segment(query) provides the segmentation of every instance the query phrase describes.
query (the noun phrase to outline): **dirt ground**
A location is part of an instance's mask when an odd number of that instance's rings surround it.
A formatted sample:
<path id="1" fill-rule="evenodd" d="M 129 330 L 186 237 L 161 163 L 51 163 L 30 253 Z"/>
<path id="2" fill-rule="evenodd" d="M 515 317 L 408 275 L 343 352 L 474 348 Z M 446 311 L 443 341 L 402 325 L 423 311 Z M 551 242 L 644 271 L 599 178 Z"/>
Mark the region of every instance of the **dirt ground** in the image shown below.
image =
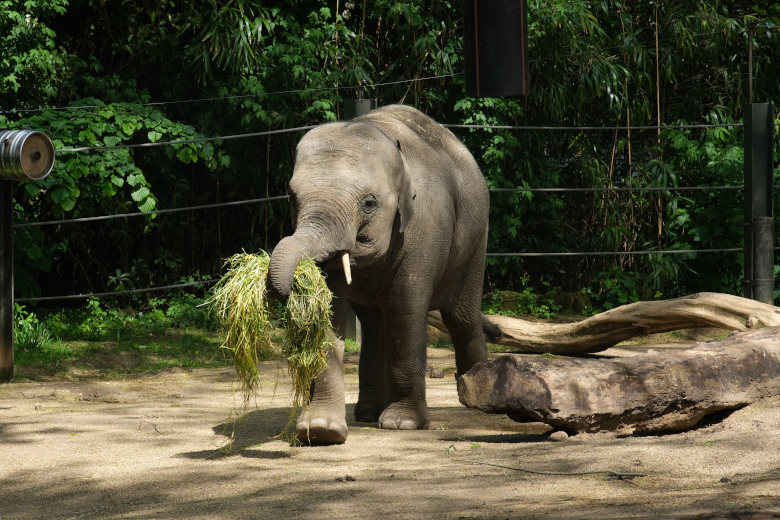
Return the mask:
<path id="1" fill-rule="evenodd" d="M 346 445 L 325 447 L 293 447 L 278 435 L 290 418 L 287 378 L 276 361 L 262 364 L 265 381 L 259 400 L 235 432 L 232 455 L 221 456 L 218 449 L 230 439 L 230 413 L 236 403 L 233 369 L 172 370 L 119 381 L 57 381 L 0 385 L 0 519 L 178 518 L 398 518 L 645 518 L 684 517 L 716 512 L 723 518 L 780 518 L 780 397 L 759 402 L 692 431 L 660 436 L 618 438 L 607 435 L 577 436 L 553 443 L 543 424 L 518 424 L 503 416 L 482 414 L 459 405 L 453 372 L 454 354 L 447 349 L 429 349 L 429 364 L 445 370 L 445 377 L 427 379 L 432 428 L 425 431 L 382 431 L 369 424 L 351 422 Z M 354 354 L 345 366 L 347 382 L 347 415 L 351 417 L 358 389 Z M 648 349 L 683 348 L 691 343 L 649 344 L 610 349 L 602 355 L 631 355 Z M 621 479 L 602 474 L 554 475 L 521 471 L 570 472 L 610 470 L 645 474 L 640 477 Z"/>

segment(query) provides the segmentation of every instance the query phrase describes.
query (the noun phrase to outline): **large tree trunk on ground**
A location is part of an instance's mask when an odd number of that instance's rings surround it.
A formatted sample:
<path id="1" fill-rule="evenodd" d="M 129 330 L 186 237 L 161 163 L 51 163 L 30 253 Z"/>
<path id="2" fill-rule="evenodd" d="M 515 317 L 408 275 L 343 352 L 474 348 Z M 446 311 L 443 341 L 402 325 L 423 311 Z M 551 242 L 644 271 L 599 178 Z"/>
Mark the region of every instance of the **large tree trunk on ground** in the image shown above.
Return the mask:
<path id="1" fill-rule="evenodd" d="M 693 295 L 664 301 L 640 302 L 619 307 L 576 323 L 538 323 L 502 316 L 488 316 L 488 320 L 501 328 L 502 336 L 498 339 L 488 339 L 492 343 L 504 345 L 530 352 L 560 354 L 581 354 L 601 351 L 633 337 L 685 329 L 711 327 L 742 331 L 780 325 L 780 308 L 735 296 L 716 293 L 699 293 Z M 438 312 L 429 312 L 427 323 L 443 331 L 447 330 Z"/>
<path id="2" fill-rule="evenodd" d="M 461 404 L 489 413 L 504 413 L 516 420 L 539 421 L 570 432 L 616 431 L 620 434 L 688 429 L 693 426 L 705 415 L 716 411 L 741 408 L 760 398 L 780 395 L 780 327 L 769 327 L 761 330 L 735 334 L 724 340 L 697 344 L 688 350 L 662 353 L 653 352 L 625 358 L 609 359 L 545 358 L 507 354 L 492 361 L 478 364 L 457 380 Z"/>

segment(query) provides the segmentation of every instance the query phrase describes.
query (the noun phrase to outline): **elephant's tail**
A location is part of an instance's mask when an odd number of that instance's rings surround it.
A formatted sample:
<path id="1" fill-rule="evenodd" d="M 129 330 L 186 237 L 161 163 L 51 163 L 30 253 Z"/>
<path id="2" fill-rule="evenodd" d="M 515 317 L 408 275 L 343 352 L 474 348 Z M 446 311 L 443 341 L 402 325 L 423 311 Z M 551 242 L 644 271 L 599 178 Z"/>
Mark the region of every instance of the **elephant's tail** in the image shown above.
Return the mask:
<path id="1" fill-rule="evenodd" d="M 483 314 L 482 317 L 482 325 L 483 331 L 486 335 L 489 341 L 496 341 L 502 337 L 502 332 L 499 326 L 493 323 Z"/>

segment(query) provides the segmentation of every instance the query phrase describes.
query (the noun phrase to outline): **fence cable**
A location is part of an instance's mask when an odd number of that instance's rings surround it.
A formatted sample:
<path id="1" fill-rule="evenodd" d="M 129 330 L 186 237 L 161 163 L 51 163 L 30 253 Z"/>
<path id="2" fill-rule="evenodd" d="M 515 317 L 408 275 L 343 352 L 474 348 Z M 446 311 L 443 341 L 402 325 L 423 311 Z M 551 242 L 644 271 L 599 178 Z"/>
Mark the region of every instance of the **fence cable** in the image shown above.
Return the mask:
<path id="1" fill-rule="evenodd" d="M 242 99 L 266 96 L 266 97 L 290 94 L 298 94 L 324 91 L 353 90 L 361 88 L 372 88 L 417 82 L 460 76 L 463 73 L 454 73 L 445 75 L 433 76 L 388 82 L 355 86 L 314 87 L 310 88 L 294 90 L 278 91 L 268 93 L 264 92 L 260 93 L 229 96 L 192 99 L 185 100 L 137 103 L 123 103 L 125 104 L 138 105 L 146 107 L 159 106 L 174 104 L 185 104 L 201 102 L 211 102 L 225 100 Z M 23 113 L 49 111 L 56 111 L 86 109 L 97 108 L 105 108 L 109 105 L 92 105 L 70 106 L 50 107 L 46 108 L 13 110 L 10 112 Z"/>
<path id="2" fill-rule="evenodd" d="M 261 132 L 214 137 L 209 137 L 167 142 L 155 142 L 106 146 L 90 146 L 74 148 L 56 149 L 56 153 L 73 153 L 87 151 L 138 148 L 147 148 L 171 145 L 176 145 L 205 142 L 209 142 L 270 135 L 300 131 L 314 128 L 321 125 L 310 125 L 307 126 L 285 129 L 272 130 Z"/>
<path id="3" fill-rule="evenodd" d="M 20 223 L 13 224 L 13 228 L 23 228 L 109 220 L 119 218 L 125 218 L 181 212 L 251 204 L 289 199 L 289 195 L 277 196 L 221 203 L 165 209 L 161 209 L 145 212 L 138 212 L 88 217 L 51 221 Z M 592 188 L 491 188 L 488 192 L 527 192 L 540 193 L 591 192 L 627 192 L 646 191 L 650 192 L 667 191 L 709 191 L 742 190 L 745 186 L 700 186 L 698 187 L 629 187 L 624 188 L 616 187 Z M 780 188 L 779 184 L 774 188 Z"/>
<path id="4" fill-rule="evenodd" d="M 172 285 L 147 288 L 126 290 L 122 291 L 95 293 L 62 296 L 40 297 L 14 298 L 14 302 L 52 301 L 75 299 L 82 299 L 96 297 L 116 296 L 141 293 L 167 290 L 183 288 L 203 285 L 217 283 L 220 279 L 213 279 L 203 281 Z"/>
<path id="5" fill-rule="evenodd" d="M 132 217 L 171 213 L 232 206 L 288 199 L 289 195 L 278 196 L 238 201 L 189 207 L 166 209 L 144 212 L 139 212 L 78 218 L 65 220 L 36 222 L 30 223 L 20 223 L 12 225 L 15 228 L 34 227 L 51 225 L 77 223 Z"/>
<path id="6" fill-rule="evenodd" d="M 704 253 L 742 252 L 743 248 L 730 248 L 726 249 L 677 250 L 648 251 L 589 252 L 530 253 L 486 253 L 486 257 L 545 257 L 562 256 L 566 257 L 581 256 L 636 255 L 663 254 Z M 125 295 L 176 289 L 205 285 L 219 282 L 219 278 L 190 283 L 120 291 L 72 295 L 61 296 L 41 297 L 14 298 L 14 302 L 56 301 L 97 297 L 113 297 Z M 773 249 L 780 250 L 780 246 Z"/>
<path id="7" fill-rule="evenodd" d="M 662 254 L 677 254 L 700 253 L 712 253 L 741 252 L 744 248 L 723 248 L 725 249 L 671 250 L 647 250 L 643 251 L 585 252 L 556 252 L 540 253 L 536 252 L 522 253 L 486 253 L 486 257 L 547 257 L 554 256 L 571 257 L 594 256 L 624 256 L 639 255 Z"/>
<path id="8" fill-rule="evenodd" d="M 607 130 L 611 131 L 618 130 L 640 130 L 691 129 L 721 128 L 730 127 L 743 127 L 745 123 L 723 123 L 721 124 L 701 124 L 669 125 L 610 126 L 612 127 L 598 126 L 525 126 L 503 125 L 456 124 L 442 124 L 441 126 L 448 128 L 475 129 L 523 130 L 562 131 L 592 131 Z"/>
<path id="9" fill-rule="evenodd" d="M 616 126 L 612 127 L 578 126 L 528 126 L 492 125 L 441 124 L 446 128 L 475 129 L 492 130 L 581 131 L 593 131 L 634 130 L 685 129 L 689 128 L 696 129 L 733 127 L 743 127 L 744 123 L 725 123 L 723 124 L 675 125 L 661 126 Z M 212 137 L 208 137 L 175 141 L 166 141 L 106 146 L 89 146 L 70 148 L 54 149 L 58 153 L 74 153 L 86 151 L 149 148 L 172 145 L 178 145 L 265 136 L 313 129 L 322 125 L 307 125 L 307 126 L 258 132 Z"/>

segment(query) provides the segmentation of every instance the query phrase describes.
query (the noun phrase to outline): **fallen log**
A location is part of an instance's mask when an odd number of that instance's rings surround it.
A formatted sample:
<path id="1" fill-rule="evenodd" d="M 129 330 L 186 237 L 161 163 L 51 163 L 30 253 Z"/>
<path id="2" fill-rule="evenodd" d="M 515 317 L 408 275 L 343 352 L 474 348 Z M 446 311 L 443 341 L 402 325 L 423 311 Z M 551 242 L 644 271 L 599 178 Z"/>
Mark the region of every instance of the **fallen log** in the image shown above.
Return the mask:
<path id="1" fill-rule="evenodd" d="M 651 351 L 645 354 L 616 359 L 550 358 L 508 354 L 475 366 L 457 380 L 461 404 L 490 413 L 506 414 L 521 422 L 540 421 L 569 433 L 611 431 L 624 434 L 690 429 L 705 415 L 718 411 L 742 408 L 760 398 L 780 395 L 780 327 L 768 327 L 760 330 L 734 334 L 723 340 L 696 344 L 688 350 L 661 353 Z"/>
<path id="2" fill-rule="evenodd" d="M 709 327 L 738 331 L 745 331 L 780 325 L 780 308 L 752 300 L 730 295 L 704 292 L 670 300 L 639 302 L 618 307 L 575 323 L 538 323 L 505 316 L 485 316 L 486 320 L 498 326 L 503 334 L 498 338 L 486 338 L 489 342 L 516 348 L 528 352 L 559 354 L 565 355 L 591 353 L 605 350 L 625 340 L 644 335 L 685 329 Z M 448 332 L 438 311 L 428 312 L 428 323 L 443 331 Z"/>

